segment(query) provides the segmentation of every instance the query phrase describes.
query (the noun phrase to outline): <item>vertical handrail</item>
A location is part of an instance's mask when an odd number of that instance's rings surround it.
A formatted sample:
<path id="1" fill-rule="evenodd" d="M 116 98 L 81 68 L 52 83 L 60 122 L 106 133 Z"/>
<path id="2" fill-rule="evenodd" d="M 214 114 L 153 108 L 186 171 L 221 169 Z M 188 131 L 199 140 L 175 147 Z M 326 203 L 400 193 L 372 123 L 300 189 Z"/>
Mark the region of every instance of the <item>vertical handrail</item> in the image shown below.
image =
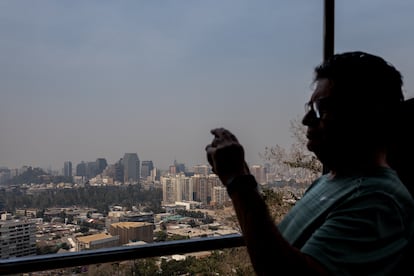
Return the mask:
<path id="1" fill-rule="evenodd" d="M 324 45 L 323 50 L 323 59 L 325 60 L 332 56 L 334 53 L 334 38 L 335 32 L 334 34 L 335 26 L 335 1 L 333 0 L 324 0 L 324 15 L 323 38 Z"/>
<path id="2" fill-rule="evenodd" d="M 335 27 L 335 0 L 324 0 L 324 8 L 323 41 L 323 60 L 325 61 L 330 57 L 334 55 L 334 45 L 335 31 L 334 33 Z M 323 165 L 323 169 L 322 173 L 324 174 L 329 172 L 329 168 Z"/>

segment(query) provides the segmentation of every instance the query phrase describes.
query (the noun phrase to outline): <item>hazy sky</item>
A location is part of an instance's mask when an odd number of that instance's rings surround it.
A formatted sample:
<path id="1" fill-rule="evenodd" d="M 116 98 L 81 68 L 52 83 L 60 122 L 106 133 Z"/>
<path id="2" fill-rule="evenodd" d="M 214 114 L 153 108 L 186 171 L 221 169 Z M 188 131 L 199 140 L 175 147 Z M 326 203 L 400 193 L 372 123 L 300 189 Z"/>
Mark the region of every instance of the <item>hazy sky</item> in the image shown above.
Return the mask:
<path id="1" fill-rule="evenodd" d="M 314 67 L 322 60 L 323 1 L 295 0 L 268 1 L 218 0 L 76 1 L 40 1 L 0 0 L 0 166 L 18 168 L 24 165 L 60 169 L 68 159 L 75 165 L 81 161 L 92 161 L 103 157 L 111 164 L 120 159 L 125 152 L 136 152 L 141 160 L 153 160 L 155 166 L 165 170 L 175 160 L 189 166 L 206 163 L 204 148 L 212 139 L 209 130 L 215 127 L 226 127 L 233 131 L 245 147 L 248 163 L 262 163 L 259 156 L 266 146 L 280 145 L 288 148 L 293 141 L 289 129 L 290 121 L 303 116 L 303 105 L 309 96 Z M 336 1 L 336 29 L 335 52 L 361 50 L 380 55 L 393 64 L 404 74 L 406 98 L 414 97 L 414 1 L 400 0 Z"/>

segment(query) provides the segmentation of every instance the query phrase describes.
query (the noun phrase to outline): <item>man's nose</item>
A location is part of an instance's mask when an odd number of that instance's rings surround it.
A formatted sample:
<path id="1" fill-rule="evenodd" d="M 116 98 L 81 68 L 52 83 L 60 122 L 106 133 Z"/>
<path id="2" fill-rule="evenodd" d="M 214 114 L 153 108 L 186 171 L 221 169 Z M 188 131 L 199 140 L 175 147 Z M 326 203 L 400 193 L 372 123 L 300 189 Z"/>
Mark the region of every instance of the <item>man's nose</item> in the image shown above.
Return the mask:
<path id="1" fill-rule="evenodd" d="M 318 123 L 319 119 L 316 116 L 315 112 L 311 110 L 307 111 L 302 119 L 302 124 L 306 126 L 312 126 Z"/>

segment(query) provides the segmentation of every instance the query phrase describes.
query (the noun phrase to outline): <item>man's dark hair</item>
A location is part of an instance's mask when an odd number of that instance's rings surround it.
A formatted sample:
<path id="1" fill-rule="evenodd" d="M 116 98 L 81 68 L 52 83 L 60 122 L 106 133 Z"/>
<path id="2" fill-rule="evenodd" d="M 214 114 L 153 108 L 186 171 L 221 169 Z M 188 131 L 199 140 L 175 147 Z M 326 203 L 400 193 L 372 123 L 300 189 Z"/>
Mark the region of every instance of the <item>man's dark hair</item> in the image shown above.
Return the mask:
<path id="1" fill-rule="evenodd" d="M 348 121 L 355 124 L 355 130 L 366 136 L 366 140 L 369 145 L 375 146 L 375 148 L 387 146 L 394 131 L 392 127 L 396 119 L 396 111 L 404 99 L 402 88 L 403 84 L 403 78 L 400 72 L 392 65 L 380 57 L 367 53 L 358 51 L 336 54 L 315 68 L 315 81 L 325 78 L 332 81 L 332 95 L 337 101 L 337 107 L 341 114 L 345 116 Z"/>
<path id="2" fill-rule="evenodd" d="M 315 79 L 326 78 L 334 82 L 334 89 L 333 93 L 342 94 L 347 98 L 354 97 L 356 101 L 360 101 L 366 103 L 384 102 L 388 104 L 401 102 L 405 99 L 402 91 L 403 81 L 402 75 L 394 66 L 387 62 L 383 58 L 371 54 L 359 51 L 348 52 L 335 55 L 318 66 L 315 70 L 316 75 Z"/>

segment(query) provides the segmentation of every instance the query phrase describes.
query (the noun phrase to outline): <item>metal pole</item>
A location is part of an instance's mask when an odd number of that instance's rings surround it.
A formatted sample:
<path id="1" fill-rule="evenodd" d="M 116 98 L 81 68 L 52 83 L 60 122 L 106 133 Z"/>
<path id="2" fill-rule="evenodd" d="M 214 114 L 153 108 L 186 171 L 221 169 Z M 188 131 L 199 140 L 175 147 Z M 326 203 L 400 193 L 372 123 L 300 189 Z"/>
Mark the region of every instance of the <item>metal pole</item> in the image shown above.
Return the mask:
<path id="1" fill-rule="evenodd" d="M 334 8 L 335 1 L 333 0 L 324 0 L 324 15 L 323 38 L 323 59 L 324 61 L 328 59 L 330 57 L 334 55 L 334 43 L 335 15 L 335 6 Z M 322 173 L 325 174 L 329 172 L 329 168 L 327 166 L 323 166 Z"/>
<path id="2" fill-rule="evenodd" d="M 335 1 L 333 0 L 324 0 L 324 20 L 323 37 L 324 41 L 323 56 L 324 60 L 325 60 L 334 54 L 334 43 L 335 13 Z"/>

